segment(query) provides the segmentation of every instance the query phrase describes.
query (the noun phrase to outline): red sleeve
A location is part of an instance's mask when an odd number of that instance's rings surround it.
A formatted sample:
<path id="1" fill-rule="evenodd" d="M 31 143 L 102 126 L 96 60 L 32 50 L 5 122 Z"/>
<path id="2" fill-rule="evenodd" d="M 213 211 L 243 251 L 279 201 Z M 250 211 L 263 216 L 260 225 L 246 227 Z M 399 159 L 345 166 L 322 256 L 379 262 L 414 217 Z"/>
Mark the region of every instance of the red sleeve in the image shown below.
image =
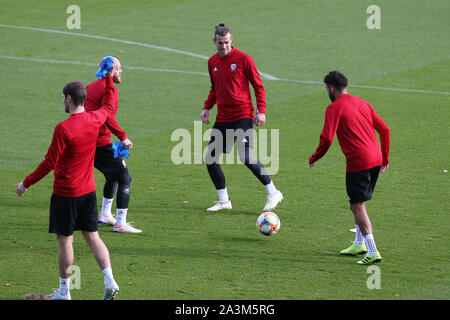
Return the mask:
<path id="1" fill-rule="evenodd" d="M 106 77 L 106 83 L 105 92 L 102 98 L 101 107 L 98 109 L 89 113 L 96 117 L 99 123 L 99 126 L 103 125 L 107 119 L 113 111 L 114 95 L 114 90 L 112 77 Z"/>
<path id="2" fill-rule="evenodd" d="M 213 108 L 213 107 L 216 103 L 216 98 L 215 85 L 211 72 L 210 62 L 208 60 L 208 70 L 210 77 L 211 85 L 211 89 L 208 96 L 207 100 L 205 100 L 204 107 L 203 109 L 209 110 Z"/>
<path id="3" fill-rule="evenodd" d="M 385 165 L 389 164 L 390 139 L 390 132 L 388 127 L 381 117 L 377 114 L 373 108 L 372 107 L 372 111 L 373 125 L 375 129 L 379 134 L 380 138 L 382 154 L 382 164 Z"/>
<path id="4" fill-rule="evenodd" d="M 27 176 L 23 183 L 26 189 L 35 184 L 43 178 L 50 172 L 55 168 L 66 146 L 64 129 L 61 125 L 57 125 L 55 128 L 52 140 L 45 158 L 37 168 L 34 172 Z"/>
<path id="5" fill-rule="evenodd" d="M 257 104 L 257 108 L 259 113 L 265 113 L 266 109 L 266 101 L 265 103 L 266 98 L 265 89 L 259 73 L 257 69 L 251 56 L 247 55 L 245 67 L 245 73 L 250 82 L 254 89 Z"/>
<path id="6" fill-rule="evenodd" d="M 114 110 L 107 119 L 105 123 L 106 127 L 115 135 L 122 141 L 126 139 L 126 132 L 121 129 L 116 119 L 116 115 L 118 107 L 118 93 L 116 88 L 114 92 L 113 102 Z"/>
<path id="7" fill-rule="evenodd" d="M 339 122 L 339 115 L 337 111 L 333 108 L 328 107 L 326 111 L 325 118 L 324 126 L 322 132 L 320 136 L 320 140 L 319 145 L 315 153 L 310 157 L 309 162 L 313 163 L 317 161 L 325 155 L 331 145 L 337 130 Z"/>

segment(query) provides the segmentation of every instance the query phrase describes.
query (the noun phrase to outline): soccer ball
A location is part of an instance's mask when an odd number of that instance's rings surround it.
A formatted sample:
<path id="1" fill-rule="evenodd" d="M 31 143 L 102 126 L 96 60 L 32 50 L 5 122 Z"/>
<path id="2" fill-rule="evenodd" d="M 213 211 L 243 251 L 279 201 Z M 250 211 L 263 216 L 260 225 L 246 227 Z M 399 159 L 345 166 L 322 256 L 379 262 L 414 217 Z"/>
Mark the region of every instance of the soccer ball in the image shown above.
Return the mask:
<path id="1" fill-rule="evenodd" d="M 260 233 L 261 233 L 266 236 L 269 236 L 277 234 L 277 233 L 280 228 L 281 223 L 279 218 L 275 213 L 271 212 L 263 212 L 258 218 L 256 222 L 256 225 Z"/>

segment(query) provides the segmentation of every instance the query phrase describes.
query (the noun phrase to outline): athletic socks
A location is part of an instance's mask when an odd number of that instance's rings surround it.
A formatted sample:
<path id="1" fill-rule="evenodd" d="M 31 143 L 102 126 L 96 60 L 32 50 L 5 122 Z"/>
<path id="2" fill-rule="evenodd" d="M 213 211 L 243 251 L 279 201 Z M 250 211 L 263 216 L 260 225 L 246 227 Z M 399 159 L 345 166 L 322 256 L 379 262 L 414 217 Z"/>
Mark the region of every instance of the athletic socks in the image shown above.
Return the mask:
<path id="1" fill-rule="evenodd" d="M 110 267 L 103 269 L 102 272 L 104 276 L 104 284 L 107 288 L 112 286 L 115 282 L 112 271 L 111 267 Z"/>
<path id="2" fill-rule="evenodd" d="M 121 226 L 125 224 L 126 224 L 126 219 L 128 208 L 124 209 L 117 209 L 116 220 L 116 225 Z"/>
<path id="3" fill-rule="evenodd" d="M 269 184 L 265 185 L 266 190 L 268 194 L 273 194 L 277 193 L 278 190 L 277 190 L 272 181 Z"/>
<path id="4" fill-rule="evenodd" d="M 374 239 L 373 234 L 367 234 L 364 238 L 368 252 L 368 254 L 373 254 L 377 252 L 377 250 Z"/>
<path id="5" fill-rule="evenodd" d="M 364 238 L 362 234 L 358 225 L 355 225 L 356 231 L 354 243 L 355 246 L 359 246 L 363 244 L 364 240 Z"/>
<path id="6" fill-rule="evenodd" d="M 216 190 L 218 194 L 219 198 L 219 201 L 223 201 L 224 202 L 229 201 L 229 196 L 227 190 L 227 188 L 223 188 L 225 189 L 220 189 Z M 278 192 L 272 181 L 270 183 L 264 186 L 268 194 L 274 194 Z"/>
<path id="7" fill-rule="evenodd" d="M 227 188 L 223 188 L 225 189 L 221 189 L 217 190 L 218 195 L 219 197 L 219 201 L 225 202 L 229 201 L 229 197 L 228 195 Z"/>
<path id="8" fill-rule="evenodd" d="M 67 295 L 69 293 L 70 287 L 70 277 L 68 278 L 61 278 L 60 276 L 59 283 L 59 291 L 61 295 Z"/>
<path id="9" fill-rule="evenodd" d="M 114 198 L 110 199 L 103 197 L 102 209 L 100 215 L 103 216 L 108 216 L 112 215 L 111 211 L 112 205 Z"/>

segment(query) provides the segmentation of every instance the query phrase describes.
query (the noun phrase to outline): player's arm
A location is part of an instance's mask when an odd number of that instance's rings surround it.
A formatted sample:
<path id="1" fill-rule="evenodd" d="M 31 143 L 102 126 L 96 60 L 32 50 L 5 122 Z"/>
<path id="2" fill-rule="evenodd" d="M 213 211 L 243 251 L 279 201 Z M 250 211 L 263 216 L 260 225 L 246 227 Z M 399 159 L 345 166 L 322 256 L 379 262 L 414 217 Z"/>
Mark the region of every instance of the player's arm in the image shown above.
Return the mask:
<path id="1" fill-rule="evenodd" d="M 209 121 L 209 110 L 213 108 L 217 101 L 217 98 L 215 88 L 215 83 L 212 74 L 213 71 L 211 69 L 212 67 L 209 60 L 208 63 L 208 71 L 210 76 L 211 88 L 208 96 L 204 103 L 204 106 L 200 117 L 201 117 L 203 123 L 207 124 L 211 123 Z"/>
<path id="2" fill-rule="evenodd" d="M 384 173 L 387 169 L 389 165 L 390 138 L 390 131 L 388 127 L 381 117 L 377 114 L 373 108 L 372 109 L 373 126 L 378 133 L 380 137 L 382 156 L 382 165 L 381 172 Z"/>
<path id="3" fill-rule="evenodd" d="M 333 109 L 328 107 L 325 114 L 325 120 L 323 129 L 320 138 L 319 145 L 315 152 L 309 159 L 309 163 L 312 168 L 315 162 L 324 156 L 329 149 L 333 141 L 334 137 L 336 133 L 339 122 L 339 117 L 338 112 Z"/>
<path id="4" fill-rule="evenodd" d="M 116 115 L 118 107 L 118 95 L 116 90 L 115 89 L 113 102 L 114 110 L 110 115 L 105 122 L 106 127 L 116 136 L 117 136 L 122 143 L 123 143 L 125 148 L 127 149 L 131 149 L 132 147 L 132 142 L 127 138 L 126 133 L 126 132 L 121 129 L 116 119 Z"/>
<path id="5" fill-rule="evenodd" d="M 16 192 L 19 196 L 23 197 L 23 193 L 30 187 L 35 184 L 43 178 L 50 172 L 55 168 L 66 146 L 65 141 L 65 135 L 62 126 L 58 125 L 55 129 L 52 140 L 45 158 L 37 168 L 34 172 L 27 176 L 23 182 L 16 184 Z"/>
<path id="6" fill-rule="evenodd" d="M 105 123 L 108 118 L 114 111 L 114 90 L 113 81 L 112 77 L 106 77 L 106 84 L 105 91 L 102 98 L 101 107 L 98 109 L 89 113 L 93 115 L 93 116 L 97 118 L 99 127 Z"/>
<path id="7" fill-rule="evenodd" d="M 265 124 L 266 119 L 265 115 L 266 111 L 266 95 L 264 86 L 260 75 L 257 69 L 251 56 L 247 56 L 244 66 L 244 72 L 249 81 L 253 87 L 256 99 L 257 107 L 257 114 L 255 118 L 255 123 L 257 126 L 261 126 Z"/>
<path id="8" fill-rule="evenodd" d="M 111 114 L 105 122 L 106 127 L 117 137 L 118 137 L 120 141 L 128 140 L 126 134 L 126 132 L 121 129 L 116 119 L 115 114 Z"/>
<path id="9" fill-rule="evenodd" d="M 127 138 L 126 133 L 125 131 L 121 130 L 121 129 L 115 117 L 115 115 L 111 115 L 106 121 L 105 124 L 110 131 L 119 138 L 119 139 L 123 144 L 126 149 L 131 149 L 133 145 L 131 141 Z"/>

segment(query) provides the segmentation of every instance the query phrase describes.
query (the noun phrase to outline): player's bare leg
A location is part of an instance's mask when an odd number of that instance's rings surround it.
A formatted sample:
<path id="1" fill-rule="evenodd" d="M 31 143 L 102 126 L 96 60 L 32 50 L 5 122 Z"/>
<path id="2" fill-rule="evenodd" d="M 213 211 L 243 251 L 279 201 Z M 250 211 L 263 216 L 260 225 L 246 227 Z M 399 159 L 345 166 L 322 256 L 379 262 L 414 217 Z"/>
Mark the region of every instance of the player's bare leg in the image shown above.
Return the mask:
<path id="1" fill-rule="evenodd" d="M 70 278 L 70 268 L 74 262 L 73 243 L 73 235 L 69 236 L 59 235 L 57 233 L 58 251 L 58 259 L 60 278 Z"/>
<path id="2" fill-rule="evenodd" d="M 356 203 L 350 204 L 350 208 L 354 215 L 355 219 L 355 223 L 359 228 L 364 238 L 364 241 L 368 252 L 362 260 L 356 263 L 364 265 L 371 263 L 376 263 L 381 261 L 381 256 L 378 251 L 375 243 L 372 231 L 372 226 L 369 218 L 367 213 L 365 201 Z"/>
<path id="3" fill-rule="evenodd" d="M 71 300 L 70 289 L 70 270 L 72 265 L 74 261 L 73 244 L 73 235 L 67 236 L 57 234 L 56 236 L 58 247 L 58 262 L 60 278 L 59 280 L 60 284 L 58 289 L 56 289 L 53 293 L 49 295 L 50 299 L 55 300 Z"/>
<path id="4" fill-rule="evenodd" d="M 83 231 L 83 236 L 85 240 L 91 249 L 93 253 L 94 257 L 101 268 L 104 276 L 105 292 L 102 300 L 113 300 L 116 296 L 119 291 L 119 287 L 115 281 L 113 276 L 111 267 L 109 251 L 97 232 L 89 232 Z"/>
<path id="5" fill-rule="evenodd" d="M 109 252 L 106 246 L 99 236 L 98 232 L 89 232 L 83 231 L 82 233 L 84 238 L 86 242 L 89 246 L 97 262 L 102 270 L 111 266 L 110 263 L 110 259 Z"/>
<path id="6" fill-rule="evenodd" d="M 359 203 L 350 204 L 350 210 L 353 212 L 355 220 L 355 224 L 359 226 L 360 229 L 363 236 L 365 236 L 368 234 L 372 234 L 372 226 L 366 210 L 366 203 L 364 202 L 357 202 Z"/>

